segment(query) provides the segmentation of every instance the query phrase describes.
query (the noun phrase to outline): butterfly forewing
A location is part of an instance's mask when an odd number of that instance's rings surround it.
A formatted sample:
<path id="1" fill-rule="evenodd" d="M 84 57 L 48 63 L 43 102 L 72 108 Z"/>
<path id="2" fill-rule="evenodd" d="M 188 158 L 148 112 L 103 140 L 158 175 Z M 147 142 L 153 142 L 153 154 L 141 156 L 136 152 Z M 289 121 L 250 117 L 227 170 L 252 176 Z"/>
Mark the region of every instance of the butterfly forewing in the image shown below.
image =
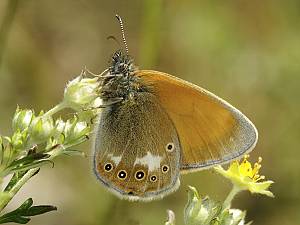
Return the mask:
<path id="1" fill-rule="evenodd" d="M 94 152 L 94 170 L 99 180 L 116 193 L 126 198 L 133 200 L 151 200 L 155 198 L 159 198 L 176 189 L 179 184 L 178 178 L 180 166 L 180 145 L 178 136 L 175 128 L 171 120 L 168 115 L 161 106 L 155 95 L 147 92 L 141 92 L 120 103 L 115 104 L 102 110 L 95 133 Z"/>
<path id="2" fill-rule="evenodd" d="M 153 92 L 175 125 L 180 141 L 182 153 L 181 170 L 184 171 L 195 169 L 207 168 L 214 165 L 228 162 L 239 157 L 253 149 L 257 141 L 257 131 L 253 124 L 242 113 L 225 101 L 204 89 L 183 80 L 161 72 L 141 70 L 136 73 L 145 83 L 153 88 Z"/>

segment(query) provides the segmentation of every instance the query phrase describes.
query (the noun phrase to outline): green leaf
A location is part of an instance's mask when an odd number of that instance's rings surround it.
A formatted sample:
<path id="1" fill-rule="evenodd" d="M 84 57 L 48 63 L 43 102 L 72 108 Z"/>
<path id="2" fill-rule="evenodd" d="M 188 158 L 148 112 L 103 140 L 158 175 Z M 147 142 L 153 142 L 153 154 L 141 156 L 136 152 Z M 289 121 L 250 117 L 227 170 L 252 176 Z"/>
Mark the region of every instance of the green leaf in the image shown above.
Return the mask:
<path id="1" fill-rule="evenodd" d="M 21 224 L 25 224 L 29 222 L 30 220 L 30 218 L 21 217 L 17 217 L 11 218 L 13 217 L 7 217 L 2 219 L 2 216 L 0 219 L 0 224 L 2 224 L 12 222 Z"/>
<path id="2" fill-rule="evenodd" d="M 5 192 L 9 192 L 11 189 L 18 181 L 19 180 L 24 176 L 27 171 L 23 171 L 23 172 L 16 173 L 15 172 L 13 176 L 7 185 L 4 190 Z"/>
<path id="3" fill-rule="evenodd" d="M 31 154 L 24 157 L 20 159 L 16 160 L 15 160 L 10 164 L 8 168 L 10 168 L 23 164 L 21 165 L 28 164 L 29 164 L 35 161 L 48 158 L 50 157 L 50 155 L 45 153 L 33 153 L 35 154 Z"/>
<path id="4" fill-rule="evenodd" d="M 25 212 L 24 216 L 33 216 L 42 214 L 52 211 L 56 210 L 58 209 L 54 206 L 48 205 L 40 205 L 38 206 L 34 206 L 28 209 L 26 213 Z"/>
<path id="5" fill-rule="evenodd" d="M 24 165 L 20 166 L 10 169 L 9 173 L 12 173 L 21 172 L 25 170 L 29 170 L 31 169 L 40 167 L 46 163 L 50 163 L 54 168 L 54 163 L 50 160 L 46 160 L 42 159 L 42 160 L 37 161 L 27 165 Z"/>
<path id="6" fill-rule="evenodd" d="M 29 217 L 42 214 L 52 211 L 57 210 L 57 208 L 53 206 L 47 205 L 32 206 L 33 202 L 32 198 L 29 198 L 18 208 L 15 210 L 5 214 L 0 217 L 0 224 L 11 222 L 22 224 L 25 224 L 29 222 L 31 218 Z"/>
<path id="7" fill-rule="evenodd" d="M 22 171 L 27 170 L 38 167 L 44 163 L 47 162 L 49 162 L 50 161 L 46 159 L 50 157 L 50 155 L 49 154 L 43 153 L 34 153 L 17 160 L 14 160 L 5 170 L 6 174 L 8 174 Z"/>
<path id="8" fill-rule="evenodd" d="M 73 156 L 81 156 L 85 157 L 86 156 L 85 153 L 79 150 L 67 149 L 62 152 L 66 155 Z"/>
<path id="9" fill-rule="evenodd" d="M 4 190 L 5 192 L 9 192 L 14 185 L 26 174 L 28 170 L 23 171 L 14 173 L 13 177 L 11 179 L 7 185 Z M 34 176 L 41 170 L 38 170 L 35 174 L 31 175 Z"/>
<path id="10" fill-rule="evenodd" d="M 33 201 L 32 198 L 27 199 L 18 209 L 14 210 L 16 211 L 21 211 L 25 210 L 29 208 L 33 205 Z"/>

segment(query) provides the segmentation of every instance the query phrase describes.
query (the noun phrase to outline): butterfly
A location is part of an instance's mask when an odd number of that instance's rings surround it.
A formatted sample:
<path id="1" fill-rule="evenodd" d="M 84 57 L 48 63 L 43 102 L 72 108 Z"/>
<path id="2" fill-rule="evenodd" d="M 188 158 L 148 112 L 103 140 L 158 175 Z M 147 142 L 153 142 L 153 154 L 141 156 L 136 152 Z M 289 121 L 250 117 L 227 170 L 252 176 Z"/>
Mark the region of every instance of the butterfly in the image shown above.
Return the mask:
<path id="1" fill-rule="evenodd" d="M 92 145 L 93 157 L 93 171 L 100 182 L 109 190 L 121 198 L 134 201 L 149 201 L 162 198 L 178 189 L 180 182 L 180 174 L 205 169 L 237 159 L 249 152 L 255 147 L 258 137 L 257 130 L 251 121 L 237 109 L 224 100 L 210 92 L 196 85 L 163 72 L 148 70 L 140 70 L 135 67 L 132 59 L 128 54 L 128 50 L 121 18 L 117 15 L 120 25 L 126 51 L 118 50 L 113 54 L 109 68 L 100 75 L 101 85 L 100 96 L 103 102 L 94 131 L 94 141 Z"/>

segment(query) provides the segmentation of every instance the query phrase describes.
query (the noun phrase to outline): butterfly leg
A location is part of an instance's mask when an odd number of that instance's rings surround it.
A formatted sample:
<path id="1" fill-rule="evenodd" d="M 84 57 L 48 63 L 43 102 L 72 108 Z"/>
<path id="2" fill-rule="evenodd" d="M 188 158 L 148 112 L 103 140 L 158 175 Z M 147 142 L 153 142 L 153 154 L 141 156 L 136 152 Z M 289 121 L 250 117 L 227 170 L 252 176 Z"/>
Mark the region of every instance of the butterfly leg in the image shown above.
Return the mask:
<path id="1" fill-rule="evenodd" d="M 87 69 L 86 65 L 84 68 L 85 69 L 83 69 L 81 74 L 83 75 L 87 75 L 85 74 L 88 73 L 93 76 L 101 78 L 99 77 L 103 77 L 104 74 L 108 72 L 109 69 L 105 69 L 102 73 L 98 74 L 96 74 Z"/>
<path id="2" fill-rule="evenodd" d="M 83 111 L 94 110 L 102 108 L 105 108 L 120 102 L 124 99 L 122 98 L 113 98 L 115 99 L 111 99 L 111 100 L 104 103 L 100 105 L 95 107 L 91 107 L 89 108 L 83 109 Z"/>
<path id="3" fill-rule="evenodd" d="M 111 99 L 103 104 L 100 104 L 102 105 L 95 107 L 98 108 L 105 108 L 109 106 L 113 105 L 122 101 L 124 99 L 122 98 L 114 98 L 112 99 Z"/>
<path id="4" fill-rule="evenodd" d="M 124 76 L 121 74 L 108 74 L 109 68 L 104 70 L 102 73 L 98 74 L 96 74 L 92 72 L 85 67 L 81 74 L 83 75 L 87 74 L 85 73 L 87 72 L 93 76 L 103 79 L 104 78 L 120 77 Z"/>

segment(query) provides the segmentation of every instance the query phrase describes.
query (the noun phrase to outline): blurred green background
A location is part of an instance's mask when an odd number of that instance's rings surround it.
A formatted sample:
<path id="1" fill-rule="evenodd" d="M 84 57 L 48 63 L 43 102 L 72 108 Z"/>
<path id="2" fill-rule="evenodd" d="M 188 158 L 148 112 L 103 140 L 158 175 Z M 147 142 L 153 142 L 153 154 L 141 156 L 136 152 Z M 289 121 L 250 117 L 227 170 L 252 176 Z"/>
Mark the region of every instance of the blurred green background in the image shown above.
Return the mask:
<path id="1" fill-rule="evenodd" d="M 300 120 L 300 10 L 300 0 L 275 1 L 269 0 L 260 1 L 232 0 L 225 1 L 207 0 L 174 1 L 151 0 L 116 1 L 82 0 L 0 0 L 0 133 L 10 135 L 11 119 L 17 104 L 24 108 L 33 108 L 37 111 L 49 109 L 61 100 L 65 83 L 78 74 L 85 65 L 97 74 L 106 68 L 110 56 L 119 47 L 115 42 L 105 39 L 112 34 L 121 39 L 119 26 L 114 16 L 117 12 L 123 17 L 130 52 L 139 67 L 145 69 L 153 69 L 170 73 L 199 85 L 224 98 L 244 112 L 256 125 L 259 131 L 260 138 L 257 146 L 251 155 L 252 162 L 259 156 L 263 156 L 263 167 L 261 173 L 275 182 L 271 189 L 276 195 L 275 199 L 243 193 L 234 200 L 233 207 L 248 210 L 247 220 L 254 220 L 255 225 L 283 225 L 300 224 L 300 165 L 299 160 Z M 223 200 L 231 187 L 228 181 L 210 171 L 200 172 L 183 176 L 179 191 L 160 201 L 149 203 L 135 203 L 119 200 L 103 189 L 93 176 L 90 167 L 90 158 L 64 157 L 56 161 L 55 168 L 46 167 L 24 187 L 10 206 L 11 210 L 22 200 L 32 196 L 37 204 L 55 204 L 59 211 L 34 218 L 30 224 L 51 225 L 55 224 L 74 225 L 118 224 L 133 225 L 141 224 L 145 225 L 164 224 L 167 209 L 175 210 L 178 224 L 182 224 L 183 208 L 187 200 L 186 191 L 188 184 L 196 187 L 201 195 L 209 195 L 216 200 Z M 78 147 L 90 155 L 89 144 Z"/>

